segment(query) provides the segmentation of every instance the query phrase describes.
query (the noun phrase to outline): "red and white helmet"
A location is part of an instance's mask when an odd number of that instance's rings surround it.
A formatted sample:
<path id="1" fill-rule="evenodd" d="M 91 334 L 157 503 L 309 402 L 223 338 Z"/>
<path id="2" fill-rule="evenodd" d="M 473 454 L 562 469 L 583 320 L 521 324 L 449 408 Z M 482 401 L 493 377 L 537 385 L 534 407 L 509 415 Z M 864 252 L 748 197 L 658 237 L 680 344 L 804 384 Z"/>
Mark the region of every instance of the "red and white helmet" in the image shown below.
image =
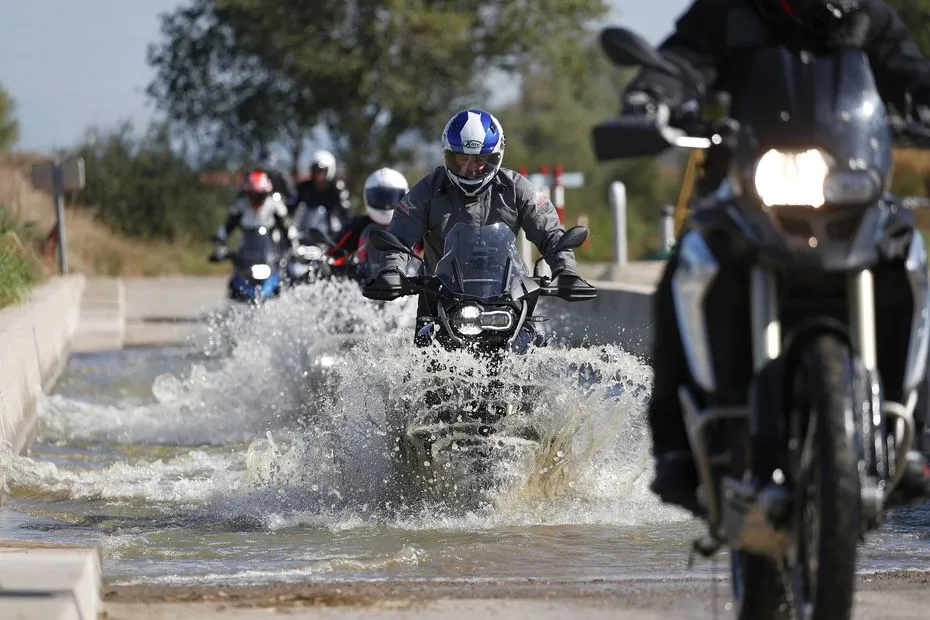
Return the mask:
<path id="1" fill-rule="evenodd" d="M 260 208 L 268 197 L 273 193 L 274 189 L 273 184 L 270 178 L 265 172 L 258 170 L 254 170 L 248 173 L 241 187 L 242 191 L 253 208 Z"/>

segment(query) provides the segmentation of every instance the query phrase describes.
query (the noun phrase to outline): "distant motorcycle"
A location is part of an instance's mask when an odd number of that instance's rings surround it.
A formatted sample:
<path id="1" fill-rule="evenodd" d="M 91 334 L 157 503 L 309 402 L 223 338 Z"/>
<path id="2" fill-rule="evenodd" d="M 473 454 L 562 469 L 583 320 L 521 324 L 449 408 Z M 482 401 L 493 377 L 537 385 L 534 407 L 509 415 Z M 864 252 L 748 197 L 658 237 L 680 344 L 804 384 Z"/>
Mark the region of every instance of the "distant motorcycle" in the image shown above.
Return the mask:
<path id="1" fill-rule="evenodd" d="M 355 281 L 362 285 L 370 281 L 379 270 L 383 259 L 384 252 L 372 246 L 369 240 L 371 232 L 383 228 L 375 223 L 372 223 L 362 231 L 356 251 L 352 252 L 337 247 L 336 243 L 321 230 L 311 229 L 308 233 L 307 242 L 322 249 L 318 255 L 314 249 L 312 253 L 315 257 L 311 264 L 319 277 L 347 278 Z M 416 275 L 420 257 L 413 256 L 418 259 L 409 264 L 407 274 L 411 276 Z M 298 248 L 298 252 L 306 251 Z"/>
<path id="2" fill-rule="evenodd" d="M 230 252 L 226 246 L 217 246 L 209 258 L 214 262 L 228 260 L 232 261 L 234 268 L 228 283 L 228 295 L 231 300 L 253 303 L 258 303 L 279 295 L 285 276 L 286 257 L 280 247 L 265 227 L 249 230 L 244 229 L 239 247 L 235 252 Z"/>
<path id="3" fill-rule="evenodd" d="M 303 202 L 297 206 L 294 224 L 300 236 L 298 245 L 288 258 L 286 265 L 287 283 L 292 286 L 308 283 L 322 277 L 328 276 L 328 260 L 325 254 L 329 244 L 319 241 L 317 233 L 327 240 L 332 229 L 330 220 L 326 208 L 321 205 L 310 207 Z"/>

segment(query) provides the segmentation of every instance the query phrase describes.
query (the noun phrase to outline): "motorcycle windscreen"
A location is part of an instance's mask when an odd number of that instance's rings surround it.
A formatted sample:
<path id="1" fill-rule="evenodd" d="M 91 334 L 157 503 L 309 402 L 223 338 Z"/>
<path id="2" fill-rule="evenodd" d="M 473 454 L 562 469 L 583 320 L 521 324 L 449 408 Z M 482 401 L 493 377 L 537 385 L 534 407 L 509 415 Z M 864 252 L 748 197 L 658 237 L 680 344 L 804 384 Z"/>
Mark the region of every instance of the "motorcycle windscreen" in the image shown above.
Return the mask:
<path id="1" fill-rule="evenodd" d="M 382 269 L 386 252 L 378 249 L 369 243 L 369 234 L 373 230 L 386 228 L 375 223 L 370 223 L 360 234 L 358 246 L 354 259 L 359 269 L 359 276 L 364 280 L 370 280 Z M 407 261 L 404 273 L 409 277 L 417 276 L 422 266 L 422 259 L 412 255 Z"/>
<path id="2" fill-rule="evenodd" d="M 366 274 L 375 274 L 379 272 L 383 263 L 385 252 L 376 248 L 367 242 L 372 230 L 384 228 L 376 224 L 372 223 L 365 227 L 360 235 L 356 257 L 357 262 Z"/>
<path id="3" fill-rule="evenodd" d="M 759 157 L 770 149 L 797 150 L 820 148 L 832 158 L 832 168 L 842 170 L 875 170 L 883 181 L 890 170 L 892 159 L 892 142 L 887 126 L 887 111 L 878 91 L 868 59 L 863 52 L 850 48 L 841 49 L 832 54 L 818 57 L 807 54 L 795 54 L 779 46 L 759 49 L 744 87 L 734 94 L 731 115 L 742 124 L 737 159 L 749 174 Z"/>
<path id="4" fill-rule="evenodd" d="M 450 230 L 445 240 L 443 255 L 436 266 L 435 275 L 450 292 L 479 300 L 493 300 L 509 294 L 513 281 L 518 278 L 521 282 L 524 272 L 523 263 L 517 248 L 515 235 L 509 227 L 502 223 L 482 227 L 459 223 Z"/>
<path id="5" fill-rule="evenodd" d="M 302 235 L 306 235 L 307 231 L 314 229 L 321 231 L 327 234 L 331 233 L 328 213 L 325 207 L 321 205 L 314 207 L 308 207 L 302 210 L 300 219 L 295 225 Z"/>
<path id="6" fill-rule="evenodd" d="M 241 268 L 247 268 L 253 265 L 265 264 L 274 267 L 280 255 L 280 249 L 268 232 L 261 233 L 257 228 L 253 230 L 244 230 L 240 244 L 236 252 L 236 264 Z"/>

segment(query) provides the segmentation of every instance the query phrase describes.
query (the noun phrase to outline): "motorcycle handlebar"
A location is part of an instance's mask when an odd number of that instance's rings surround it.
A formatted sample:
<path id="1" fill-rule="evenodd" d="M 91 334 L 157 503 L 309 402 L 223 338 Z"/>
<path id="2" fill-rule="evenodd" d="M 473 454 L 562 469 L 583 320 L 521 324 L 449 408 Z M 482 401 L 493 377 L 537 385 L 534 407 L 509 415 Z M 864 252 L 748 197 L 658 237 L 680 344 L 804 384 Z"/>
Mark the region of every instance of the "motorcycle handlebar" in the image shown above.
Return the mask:
<path id="1" fill-rule="evenodd" d="M 710 121 L 699 117 L 689 110 L 681 114 L 671 113 L 668 122 L 662 124 L 656 117 L 626 116 L 595 126 L 592 132 L 594 151 L 599 161 L 658 156 L 670 147 L 705 149 L 718 144 L 733 146 L 738 137 L 740 125 L 735 119 L 723 117 Z M 930 149 L 930 127 L 923 123 L 893 117 L 888 124 L 895 146 Z"/>
<path id="2" fill-rule="evenodd" d="M 691 111 L 673 111 L 670 116 L 668 126 L 684 132 L 683 140 L 702 138 L 708 139 L 710 143 L 717 144 L 733 138 L 737 135 L 740 127 L 739 121 L 729 117 L 724 117 L 709 121 L 698 117 Z M 930 148 L 930 127 L 923 122 L 897 117 L 890 117 L 888 121 L 888 128 L 897 146 L 912 146 L 916 148 Z M 644 123 L 643 119 L 639 119 L 639 123 Z"/>

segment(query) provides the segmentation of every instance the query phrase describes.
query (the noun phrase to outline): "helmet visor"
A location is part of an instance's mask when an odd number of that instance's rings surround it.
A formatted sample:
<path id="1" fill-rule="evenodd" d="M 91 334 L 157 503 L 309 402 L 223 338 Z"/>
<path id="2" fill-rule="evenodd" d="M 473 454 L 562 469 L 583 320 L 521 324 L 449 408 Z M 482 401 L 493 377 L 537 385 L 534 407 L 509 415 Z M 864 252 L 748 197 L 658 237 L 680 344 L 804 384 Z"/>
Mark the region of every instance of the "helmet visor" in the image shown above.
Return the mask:
<path id="1" fill-rule="evenodd" d="M 501 160 L 501 153 L 471 155 L 469 154 L 458 153 L 447 149 L 444 153 L 445 166 L 452 172 L 461 178 L 466 179 L 478 179 L 483 177 L 488 174 L 491 170 L 495 169 Z"/>
<path id="2" fill-rule="evenodd" d="M 372 208 L 380 210 L 385 210 L 394 209 L 402 197 L 407 193 L 406 190 L 400 188 L 378 187 L 365 189 L 364 198 L 366 205 Z"/>

